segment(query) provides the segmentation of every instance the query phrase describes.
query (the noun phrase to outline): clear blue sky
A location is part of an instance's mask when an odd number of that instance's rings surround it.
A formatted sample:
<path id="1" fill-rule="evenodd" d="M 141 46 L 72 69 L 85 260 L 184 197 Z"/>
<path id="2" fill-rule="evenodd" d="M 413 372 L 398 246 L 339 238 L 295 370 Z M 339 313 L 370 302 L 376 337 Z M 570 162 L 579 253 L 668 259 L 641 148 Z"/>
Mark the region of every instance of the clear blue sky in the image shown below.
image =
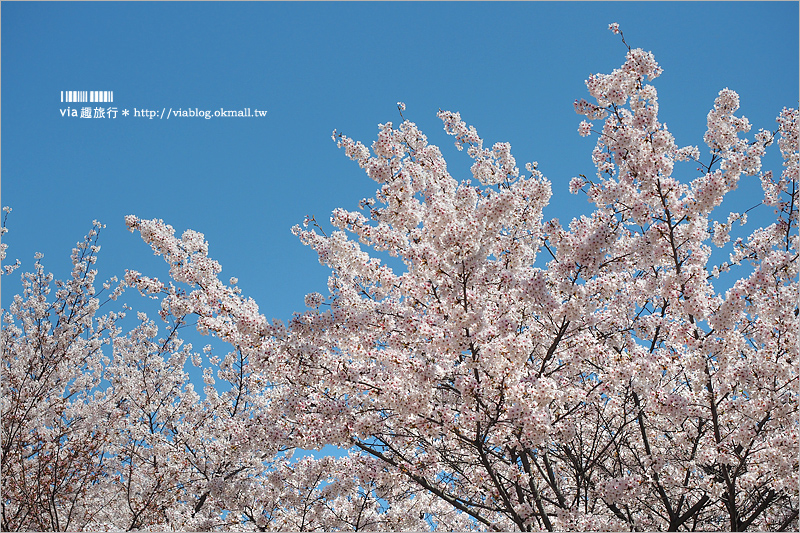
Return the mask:
<path id="1" fill-rule="evenodd" d="M 443 151 L 455 177 L 468 177 L 469 158 L 454 149 L 435 114 L 439 108 L 460 112 L 488 142 L 509 141 L 520 168 L 533 159 L 554 184 L 554 204 L 547 214 L 566 220 L 585 208 L 583 197 L 568 195 L 568 182 L 573 175 L 595 173 L 589 155 L 596 139 L 579 138 L 573 100 L 587 96 L 584 81 L 591 72 L 609 72 L 623 63 L 625 48 L 606 26 L 619 21 L 629 44 L 653 51 L 665 73 L 657 81 L 662 115 L 681 145 L 702 145 L 706 114 L 719 90 L 727 86 L 741 94 L 742 111 L 755 127 L 773 128 L 781 107 L 798 105 L 798 2 L 447 3 L 234 3 L 2 2 L 2 203 L 14 209 L 9 221 L 9 259 L 21 258 L 24 270 L 31 267 L 35 250 L 45 253 L 45 266 L 60 278 L 69 274 L 69 251 L 97 219 L 108 225 L 101 237 L 100 279 L 122 274 L 126 267 L 163 277 L 165 269 L 139 237 L 125 231 L 124 215 L 163 219 L 181 232 L 189 227 L 206 234 L 212 256 L 224 265 L 222 280 L 236 275 L 245 293 L 255 298 L 268 318 L 286 319 L 303 307 L 303 295 L 316 290 L 325 293 L 327 271 L 289 231 L 309 213 L 324 221 L 335 207 L 355 208 L 359 200 L 374 193 L 374 184 L 330 139 L 333 128 L 371 145 L 380 122 L 399 122 L 396 101 L 407 103 L 406 117 L 416 122 Z M 61 117 L 61 90 L 113 90 L 117 109 L 267 109 L 266 118 L 86 119 Z M 16 274 L 3 281 L 3 308 L 20 288 Z M 686 180 L 696 176 L 684 165 Z"/>

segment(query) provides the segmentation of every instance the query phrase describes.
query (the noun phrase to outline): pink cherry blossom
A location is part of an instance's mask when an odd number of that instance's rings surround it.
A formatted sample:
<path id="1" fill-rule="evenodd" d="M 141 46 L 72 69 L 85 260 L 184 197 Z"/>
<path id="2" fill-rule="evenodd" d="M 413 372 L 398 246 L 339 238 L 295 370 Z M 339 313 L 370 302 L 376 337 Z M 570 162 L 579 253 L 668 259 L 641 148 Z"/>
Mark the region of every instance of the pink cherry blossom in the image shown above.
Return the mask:
<path id="1" fill-rule="evenodd" d="M 312 292 L 289 322 L 269 321 L 233 278 L 225 283 L 203 234 L 130 215 L 124 222 L 166 261 L 169 277 L 162 280 L 133 270 L 96 288 L 99 222 L 73 251 L 71 278 L 56 282 L 37 257 L 33 271 L 22 275 L 22 290 L 2 316 L 2 529 L 29 530 L 542 530 L 785 530 L 798 528 L 798 250 L 799 166 L 797 109 L 780 109 L 776 131 L 759 130 L 752 138 L 736 92 L 725 87 L 709 105 L 703 150 L 679 144 L 660 118 L 655 79 L 663 73 L 652 53 L 630 47 L 619 69 L 587 77 L 589 100 L 575 100 L 580 135 L 597 137 L 591 155 L 596 173 L 570 179 L 570 193 L 585 192 L 593 212 L 565 222 L 544 217 L 554 187 L 532 162 L 521 172 L 508 142 L 486 143 L 458 112 L 438 111 L 445 131 L 473 162 L 468 176 L 452 176 L 440 150 L 409 119 L 379 124 L 376 141 L 366 144 L 334 131 L 333 139 L 378 188 L 353 211 L 337 208 L 326 223 L 310 216 L 291 230 L 331 271 L 325 293 Z M 726 203 L 743 180 L 760 180 L 766 205 L 750 217 L 766 225 L 754 228 L 746 213 L 730 213 Z M 161 303 L 158 322 L 118 300 L 129 287 Z M 189 324 L 220 342 L 198 351 L 180 335 Z M 344 457 L 294 458 L 296 450 L 320 450 L 327 444 L 351 451 Z M 776 143 L 785 164 L 781 173 L 761 170 L 766 152 Z M 202 369 L 202 385 L 189 380 L 187 362 Z"/>

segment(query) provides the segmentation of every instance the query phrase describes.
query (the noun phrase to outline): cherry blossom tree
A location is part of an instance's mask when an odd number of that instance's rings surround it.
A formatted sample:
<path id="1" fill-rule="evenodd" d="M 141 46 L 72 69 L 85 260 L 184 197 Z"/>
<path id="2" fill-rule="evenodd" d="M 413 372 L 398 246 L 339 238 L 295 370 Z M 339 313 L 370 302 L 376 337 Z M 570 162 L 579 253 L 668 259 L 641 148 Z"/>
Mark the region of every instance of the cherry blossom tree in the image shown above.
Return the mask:
<path id="1" fill-rule="evenodd" d="M 358 456 L 318 461 L 291 461 L 297 433 L 303 432 L 271 407 L 275 389 L 265 375 L 252 367 L 244 350 L 237 347 L 220 359 L 207 347 L 199 354 L 178 336 L 189 310 L 178 312 L 181 292 L 130 270 L 122 281 L 114 279 L 95 289 L 97 242 L 101 226 L 98 222 L 73 251 L 71 280 L 61 282 L 46 274 L 39 255 L 33 272 L 23 275 L 23 293 L 16 297 L 4 316 L 1 462 L 3 479 L 2 530 L 204 530 L 249 525 L 258 530 L 302 530 L 335 527 L 342 529 L 418 529 L 426 525 L 423 514 L 439 508 L 442 515 L 455 514 L 433 498 L 412 496 L 412 486 L 396 474 L 369 477 L 361 483 L 357 473 L 377 470 L 368 458 Z M 172 292 L 174 307 L 165 299 L 161 316 L 169 322 L 165 334 L 143 313 L 137 313 L 136 325 L 123 335 L 121 325 L 129 308 L 100 315 L 99 308 L 117 300 L 131 284 L 149 297 Z M 204 367 L 202 399 L 184 369 L 187 362 Z M 185 249 L 203 241 L 194 232 L 187 232 L 180 244 Z M 217 264 L 209 260 L 204 264 L 219 273 Z M 230 290 L 228 296 L 237 300 L 237 290 Z"/>
<path id="2" fill-rule="evenodd" d="M 94 289 L 95 228 L 73 254 L 73 275 L 50 296 L 51 279 L 38 262 L 3 320 L 3 529 L 87 529 L 421 530 L 785 530 L 798 528 L 798 185 L 798 110 L 780 110 L 775 131 L 760 130 L 748 139 L 749 121 L 738 115 L 739 95 L 722 89 L 708 114 L 703 149 L 679 146 L 658 116 L 658 94 L 651 82 L 662 73 L 651 52 L 628 49 L 623 65 L 611 73 L 591 75 L 586 83 L 591 100 L 576 100 L 580 135 L 598 138 L 592 154 L 596 173 L 571 179 L 570 191 L 587 197 L 594 212 L 565 224 L 543 216 L 553 191 L 534 161 L 521 172 L 507 142 L 488 146 L 457 112 L 439 111 L 445 130 L 473 161 L 470 180 L 451 177 L 441 153 L 400 109 L 401 124 L 383 123 L 371 148 L 336 131 L 332 138 L 380 187 L 354 211 L 334 210 L 328 228 L 312 217 L 292 230 L 331 270 L 326 294 L 312 293 L 289 324 L 268 320 L 231 280 L 225 283 L 202 235 L 188 230 L 179 237 L 163 220 L 125 219 L 169 266 L 169 283 L 132 271 L 104 286 L 113 301 L 127 287 L 159 300 L 165 335 L 142 313 L 137 326 L 123 335 L 118 312 L 97 316 L 100 304 Z M 752 228 L 746 214 L 725 211 L 724 200 L 746 181 L 759 179 L 763 192 L 758 219 L 774 218 L 767 226 Z M 224 358 L 196 351 L 178 335 L 189 324 L 231 346 Z M 346 457 L 292 460 L 293 449 L 349 448 Z M 776 143 L 785 163 L 780 176 L 760 168 L 766 149 Z M 188 361 L 205 368 L 203 397 L 196 391 L 183 368 Z M 623 38 L 617 23 L 608 28 Z"/>

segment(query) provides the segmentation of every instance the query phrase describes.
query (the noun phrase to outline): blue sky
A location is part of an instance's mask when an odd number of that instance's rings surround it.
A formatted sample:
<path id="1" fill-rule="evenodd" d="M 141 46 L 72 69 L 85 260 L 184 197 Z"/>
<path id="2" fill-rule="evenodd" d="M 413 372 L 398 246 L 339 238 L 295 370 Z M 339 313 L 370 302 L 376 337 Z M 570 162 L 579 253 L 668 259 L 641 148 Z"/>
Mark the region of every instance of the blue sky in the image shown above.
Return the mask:
<path id="1" fill-rule="evenodd" d="M 203 232 L 210 243 L 210 255 L 224 265 L 222 280 L 236 275 L 245 294 L 256 299 L 265 315 L 285 320 L 304 308 L 303 296 L 310 291 L 326 292 L 327 269 L 289 231 L 308 214 L 325 221 L 335 207 L 355 208 L 359 200 L 374 193 L 374 183 L 330 140 L 333 128 L 369 145 L 376 137 L 378 123 L 399 120 L 395 102 L 407 103 L 406 117 L 420 125 L 432 143 L 441 146 L 453 175 L 468 178 L 469 158 L 455 149 L 435 115 L 439 108 L 459 112 L 489 143 L 508 141 L 520 167 L 533 160 L 554 185 L 554 200 L 546 214 L 566 220 L 587 209 L 583 197 L 568 195 L 568 181 L 579 173 L 594 175 L 590 155 L 595 139 L 578 137 L 573 101 L 587 96 L 584 81 L 591 72 L 609 72 L 624 61 L 625 46 L 606 27 L 619 21 L 629 45 L 652 51 L 665 72 L 657 81 L 661 115 L 681 145 L 702 145 L 706 114 L 719 90 L 727 86 L 740 93 L 743 112 L 755 127 L 773 128 L 781 107 L 798 105 L 798 2 L 592 2 L 298 3 L 2 2 L 2 204 L 13 206 L 7 238 L 10 259 L 19 258 L 29 270 L 36 250 L 45 253 L 45 267 L 60 277 L 68 276 L 70 250 L 97 219 L 106 224 L 98 266 L 102 280 L 132 268 L 149 275 L 165 276 L 164 262 L 153 257 L 147 245 L 124 229 L 124 215 L 163 219 L 181 232 L 188 228 Z M 61 90 L 113 90 L 117 119 L 62 118 Z M 222 109 L 268 109 L 263 118 L 122 118 L 121 109 Z M 5 308 L 19 287 L 17 274 L 3 281 L 2 302 Z M 690 166 L 682 166 L 685 179 L 696 177 Z M 768 166 L 779 171 L 779 157 Z"/>

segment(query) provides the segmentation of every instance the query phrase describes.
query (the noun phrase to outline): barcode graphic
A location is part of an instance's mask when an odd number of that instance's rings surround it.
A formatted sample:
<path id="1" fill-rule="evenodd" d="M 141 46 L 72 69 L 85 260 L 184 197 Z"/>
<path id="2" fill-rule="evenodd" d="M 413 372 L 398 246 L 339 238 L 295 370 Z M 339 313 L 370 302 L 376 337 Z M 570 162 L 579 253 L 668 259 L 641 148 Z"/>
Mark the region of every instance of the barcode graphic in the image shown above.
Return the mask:
<path id="1" fill-rule="evenodd" d="M 61 102 L 113 102 L 113 91 L 61 91 Z"/>

